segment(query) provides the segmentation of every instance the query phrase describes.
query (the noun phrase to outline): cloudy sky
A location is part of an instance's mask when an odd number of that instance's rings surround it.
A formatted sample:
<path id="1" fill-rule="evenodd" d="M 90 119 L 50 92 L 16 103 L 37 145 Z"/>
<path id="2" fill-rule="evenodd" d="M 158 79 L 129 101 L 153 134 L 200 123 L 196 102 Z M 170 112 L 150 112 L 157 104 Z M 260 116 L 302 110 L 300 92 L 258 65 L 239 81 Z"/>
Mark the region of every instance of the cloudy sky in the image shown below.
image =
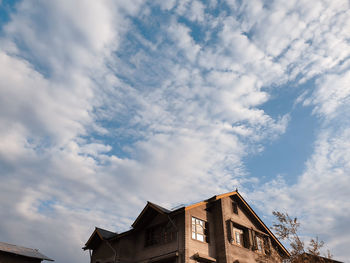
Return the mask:
<path id="1" fill-rule="evenodd" d="M 273 223 L 272 210 L 286 211 L 302 221 L 302 234 L 305 238 L 317 235 L 324 240 L 336 258 L 349 262 L 350 226 L 350 5 L 348 0 L 291 0 L 287 1 L 193 0 L 144 1 L 140 0 L 58 0 L 14 1 L 0 0 L 0 241 L 36 248 L 59 263 L 88 262 L 88 253 L 81 250 L 96 225 L 117 232 L 127 230 L 148 200 L 170 208 L 238 189 L 269 226 Z"/>

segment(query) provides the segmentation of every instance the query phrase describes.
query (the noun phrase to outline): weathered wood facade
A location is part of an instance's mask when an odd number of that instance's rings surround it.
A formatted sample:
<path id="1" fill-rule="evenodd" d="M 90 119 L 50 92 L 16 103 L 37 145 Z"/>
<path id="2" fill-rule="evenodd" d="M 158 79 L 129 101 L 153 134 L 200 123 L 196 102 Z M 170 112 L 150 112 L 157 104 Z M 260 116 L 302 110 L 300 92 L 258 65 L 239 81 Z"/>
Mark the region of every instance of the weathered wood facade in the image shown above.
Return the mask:
<path id="1" fill-rule="evenodd" d="M 149 202 L 132 225 L 132 229 L 126 232 L 118 234 L 97 228 L 93 233 L 83 249 L 90 251 L 91 263 L 109 263 L 113 262 L 130 263 L 150 263 L 154 262 L 165 263 L 195 263 L 199 262 L 208 263 L 225 263 L 280 262 L 289 256 L 288 252 L 256 214 L 237 191 L 219 195 L 198 203 L 171 211 Z"/>

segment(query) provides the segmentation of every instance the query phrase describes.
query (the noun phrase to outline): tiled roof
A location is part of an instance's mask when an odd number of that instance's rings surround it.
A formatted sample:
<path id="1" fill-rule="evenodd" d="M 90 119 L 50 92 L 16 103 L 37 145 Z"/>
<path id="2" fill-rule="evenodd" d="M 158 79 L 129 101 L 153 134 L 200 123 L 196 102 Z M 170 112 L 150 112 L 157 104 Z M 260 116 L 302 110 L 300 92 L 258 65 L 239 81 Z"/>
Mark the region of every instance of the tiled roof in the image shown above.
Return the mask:
<path id="1" fill-rule="evenodd" d="M 172 212 L 172 211 L 160 206 L 161 205 L 154 204 L 156 203 L 148 202 L 149 203 L 156 207 L 160 210 L 167 214 Z"/>
<path id="2" fill-rule="evenodd" d="M 51 261 L 55 261 L 40 253 L 37 249 L 33 249 L 19 246 L 6 243 L 2 242 L 0 242 L 0 251 L 23 256 L 32 258 L 36 258 Z"/>
<path id="3" fill-rule="evenodd" d="M 111 238 L 118 235 L 116 234 L 118 233 L 113 232 L 100 228 L 96 227 L 96 229 L 102 237 L 103 239 L 107 239 Z"/>

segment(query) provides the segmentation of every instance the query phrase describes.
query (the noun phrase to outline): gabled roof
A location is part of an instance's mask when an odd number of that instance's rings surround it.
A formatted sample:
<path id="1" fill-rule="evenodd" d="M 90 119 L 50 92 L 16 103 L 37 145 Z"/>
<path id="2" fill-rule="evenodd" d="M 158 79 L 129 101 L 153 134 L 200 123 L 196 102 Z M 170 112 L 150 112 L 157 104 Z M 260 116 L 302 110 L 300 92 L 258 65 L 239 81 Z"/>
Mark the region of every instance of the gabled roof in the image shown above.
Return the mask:
<path id="1" fill-rule="evenodd" d="M 99 240 L 108 239 L 113 239 L 131 233 L 136 228 L 142 225 L 147 223 L 147 220 L 158 214 L 168 215 L 176 213 L 182 210 L 189 210 L 196 207 L 203 205 L 208 204 L 221 199 L 225 197 L 233 196 L 237 196 L 246 209 L 263 229 L 271 236 L 273 240 L 286 256 L 290 256 L 288 251 L 263 222 L 238 192 L 236 189 L 236 191 L 214 196 L 208 199 L 187 206 L 183 206 L 174 210 L 170 210 L 148 201 L 146 205 L 136 219 L 132 225 L 133 229 L 127 231 L 119 234 L 108 231 L 103 229 L 97 228 L 95 230 L 88 241 L 83 249 L 88 249 L 91 247 L 91 243 L 99 237 Z M 105 231 L 105 237 L 103 237 L 102 231 Z"/>
<path id="2" fill-rule="evenodd" d="M 102 241 L 105 240 L 107 240 L 117 236 L 118 234 L 114 232 L 109 231 L 101 228 L 95 227 L 95 228 L 94 232 L 93 232 L 83 248 L 84 250 L 93 248 Z"/>
<path id="3" fill-rule="evenodd" d="M 148 201 L 146 205 L 134 222 L 132 225 L 133 228 L 135 228 L 139 225 L 143 218 L 146 218 L 147 216 L 156 215 L 157 213 L 164 214 L 170 214 L 172 211 L 158 205 Z"/>
<path id="4" fill-rule="evenodd" d="M 189 210 L 204 204 L 207 204 L 214 201 L 230 196 L 237 196 L 242 203 L 245 207 L 256 220 L 260 225 L 272 238 L 275 242 L 285 254 L 286 254 L 289 258 L 290 254 L 288 251 L 283 245 L 263 222 L 250 206 L 243 198 L 238 192 L 238 190 L 220 195 L 216 195 L 206 200 L 190 205 L 185 207 L 185 210 Z"/>
<path id="5" fill-rule="evenodd" d="M 117 233 L 113 232 L 100 228 L 96 227 L 96 232 L 100 235 L 102 239 L 109 239 L 117 235 Z"/>
<path id="6" fill-rule="evenodd" d="M 35 258 L 43 260 L 54 261 L 54 260 L 49 258 L 41 253 L 36 249 L 33 249 L 19 246 L 2 242 L 0 242 L 0 251 L 1 251 L 13 254 L 27 257 L 31 258 Z"/>
<path id="7" fill-rule="evenodd" d="M 164 213 L 168 214 L 172 212 L 172 211 L 160 206 L 161 205 L 158 205 L 154 203 L 149 202 L 147 203 L 154 207 L 163 212 Z"/>

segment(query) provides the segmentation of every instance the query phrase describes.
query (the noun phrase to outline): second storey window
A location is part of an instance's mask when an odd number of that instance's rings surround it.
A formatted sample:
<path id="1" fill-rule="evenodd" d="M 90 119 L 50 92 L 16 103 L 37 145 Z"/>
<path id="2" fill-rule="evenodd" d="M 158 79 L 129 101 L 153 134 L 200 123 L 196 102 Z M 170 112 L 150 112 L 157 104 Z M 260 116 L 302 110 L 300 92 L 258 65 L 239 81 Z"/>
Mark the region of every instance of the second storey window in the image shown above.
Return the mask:
<path id="1" fill-rule="evenodd" d="M 250 244 L 251 243 L 249 239 L 250 234 L 249 233 L 249 229 L 246 227 L 239 225 L 235 223 L 230 220 L 228 220 L 227 223 L 227 229 L 228 239 L 231 244 L 234 244 L 239 246 L 244 247 L 249 249 L 251 247 Z"/>
<path id="2" fill-rule="evenodd" d="M 172 242 L 177 239 L 176 238 L 176 232 L 171 226 L 167 225 L 159 225 L 147 229 L 145 235 L 145 245 L 146 247 L 154 245 L 160 245 Z"/>
<path id="3" fill-rule="evenodd" d="M 238 245 L 243 246 L 244 246 L 244 234 L 243 230 L 235 227 L 233 227 L 233 242 Z"/>
<path id="4" fill-rule="evenodd" d="M 264 245 L 263 238 L 259 236 L 255 236 L 256 248 L 257 252 L 262 253 L 264 253 L 264 249 L 263 251 Z"/>
<path id="5" fill-rule="evenodd" d="M 207 241 L 206 236 L 206 222 L 197 218 L 193 217 L 192 218 L 192 238 L 203 242 Z"/>

